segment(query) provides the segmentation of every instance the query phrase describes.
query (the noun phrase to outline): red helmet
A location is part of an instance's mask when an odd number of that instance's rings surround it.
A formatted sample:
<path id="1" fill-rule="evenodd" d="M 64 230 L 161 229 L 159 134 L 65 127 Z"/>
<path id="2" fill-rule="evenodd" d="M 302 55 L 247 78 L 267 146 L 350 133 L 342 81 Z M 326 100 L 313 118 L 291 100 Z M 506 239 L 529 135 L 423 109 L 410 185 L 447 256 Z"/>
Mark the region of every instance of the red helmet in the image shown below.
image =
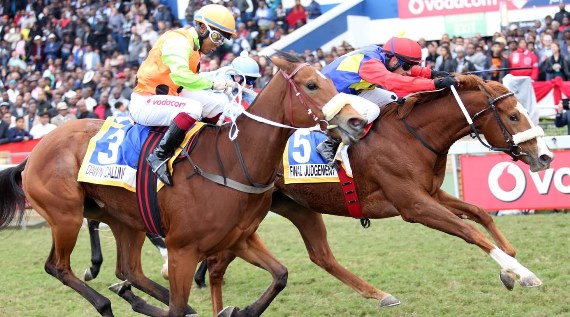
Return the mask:
<path id="1" fill-rule="evenodd" d="M 382 50 L 387 54 L 395 56 L 403 60 L 412 64 L 419 64 L 422 60 L 422 54 L 420 45 L 416 42 L 406 38 L 393 37 L 387 41 Z"/>

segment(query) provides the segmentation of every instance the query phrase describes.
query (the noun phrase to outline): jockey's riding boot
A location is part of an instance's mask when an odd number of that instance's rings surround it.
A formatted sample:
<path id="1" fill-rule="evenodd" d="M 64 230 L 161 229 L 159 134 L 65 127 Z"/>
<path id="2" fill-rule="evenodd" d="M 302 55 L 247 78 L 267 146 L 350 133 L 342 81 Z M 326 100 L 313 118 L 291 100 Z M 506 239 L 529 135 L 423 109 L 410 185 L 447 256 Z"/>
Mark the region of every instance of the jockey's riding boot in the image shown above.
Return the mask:
<path id="1" fill-rule="evenodd" d="M 341 142 L 340 140 L 335 140 L 329 136 L 322 142 L 316 147 L 317 152 L 327 161 L 327 165 L 334 168 L 338 170 L 339 167 L 335 160 L 336 153 Z"/>
<path id="2" fill-rule="evenodd" d="M 185 138 L 186 130 L 181 128 L 174 122 L 172 122 L 158 145 L 150 155 L 146 159 L 152 170 L 165 185 L 172 186 L 172 178 L 170 173 L 168 170 L 168 165 L 167 163 L 173 154 L 177 146 L 179 146 Z"/>

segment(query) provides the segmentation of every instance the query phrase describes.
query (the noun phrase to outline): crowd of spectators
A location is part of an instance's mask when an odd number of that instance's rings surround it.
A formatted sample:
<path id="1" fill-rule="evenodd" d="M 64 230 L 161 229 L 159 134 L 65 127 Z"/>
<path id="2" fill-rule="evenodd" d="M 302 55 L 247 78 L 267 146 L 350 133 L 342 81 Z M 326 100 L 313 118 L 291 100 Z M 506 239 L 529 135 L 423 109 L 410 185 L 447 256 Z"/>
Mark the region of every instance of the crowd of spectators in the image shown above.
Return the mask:
<path id="1" fill-rule="evenodd" d="M 128 115 L 128 106 L 138 67 L 159 36 L 168 30 L 182 26 L 180 21 L 174 16 L 170 7 L 161 4 L 159 0 L 134 0 L 130 1 L 112 0 L 0 0 L 0 91 L 2 95 L 0 102 L 0 143 L 26 140 L 40 135 L 10 136 L 14 134 L 31 133 L 33 127 L 42 123 L 47 116 L 50 126 L 46 130 L 70 120 L 85 118 L 105 118 L 111 115 Z M 222 3 L 235 15 L 238 34 L 214 54 L 204 58 L 201 67 L 201 71 L 211 71 L 230 63 L 242 50 L 251 51 L 258 50 L 276 41 L 320 15 L 320 5 L 315 1 L 305 8 L 298 0 L 293 8 L 285 10 L 279 1 L 254 1 L 252 8 L 246 0 L 213 1 L 199 0 L 190 0 L 185 18 L 187 23 L 193 23 L 193 13 L 204 5 L 211 3 Z M 273 75 L 266 59 L 261 58 L 263 76 L 259 81 L 260 85 L 265 85 Z M 23 128 L 19 129 L 20 121 L 24 122 Z"/>
<path id="2" fill-rule="evenodd" d="M 129 2 L 117 0 L 34 0 L 21 1 L 0 0 L 0 89 L 2 96 L 0 102 L 0 143 L 23 140 L 39 136 L 31 134 L 33 126 L 49 124 L 40 130 L 39 135 L 69 120 L 85 118 L 105 118 L 111 115 L 128 115 L 128 106 L 138 67 L 158 37 L 168 30 L 182 26 L 169 7 L 161 4 L 159 0 L 133 0 Z M 535 80 L 548 80 L 558 77 L 570 81 L 570 15 L 561 3 L 560 12 L 535 21 L 534 26 L 522 28 L 514 24 L 491 37 L 475 36 L 467 38 L 445 34 L 438 40 L 418 40 L 424 51 L 424 65 L 439 70 L 460 73 L 511 67 L 532 67 L 529 69 L 480 73 L 483 78 L 500 81 L 507 73 L 530 76 Z M 219 1 L 191 0 L 185 13 L 186 23 L 193 23 L 193 12 L 210 3 L 224 4 L 236 17 L 237 35 L 214 53 L 203 57 L 200 71 L 212 71 L 228 64 L 245 49 L 259 63 L 262 76 L 256 83 L 256 88 L 263 88 L 273 76 L 274 68 L 266 57 L 258 56 L 256 52 L 278 40 L 319 16 L 321 12 L 318 1 L 312 0 L 306 8 L 297 0 L 294 7 L 284 10 L 281 1 L 254 1 L 251 8 L 246 0 L 227 0 Z M 340 56 L 355 49 L 349 43 L 344 42 L 326 51 L 320 48 L 308 48 L 302 52 L 292 52 L 320 69 Z M 29 136 L 9 138 L 7 130 L 16 128 L 20 119 Z"/>

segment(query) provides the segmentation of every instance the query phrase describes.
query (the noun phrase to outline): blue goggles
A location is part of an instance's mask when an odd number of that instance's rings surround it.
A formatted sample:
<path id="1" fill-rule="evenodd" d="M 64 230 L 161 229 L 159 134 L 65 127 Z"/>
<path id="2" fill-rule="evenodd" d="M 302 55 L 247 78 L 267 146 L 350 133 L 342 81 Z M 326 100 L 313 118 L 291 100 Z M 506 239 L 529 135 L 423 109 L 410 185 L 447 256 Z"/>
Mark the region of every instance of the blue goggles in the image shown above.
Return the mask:
<path id="1" fill-rule="evenodd" d="M 256 77 L 245 76 L 245 81 L 247 85 L 254 85 L 257 79 Z M 242 84 L 244 80 L 242 76 L 239 76 L 238 84 Z"/>

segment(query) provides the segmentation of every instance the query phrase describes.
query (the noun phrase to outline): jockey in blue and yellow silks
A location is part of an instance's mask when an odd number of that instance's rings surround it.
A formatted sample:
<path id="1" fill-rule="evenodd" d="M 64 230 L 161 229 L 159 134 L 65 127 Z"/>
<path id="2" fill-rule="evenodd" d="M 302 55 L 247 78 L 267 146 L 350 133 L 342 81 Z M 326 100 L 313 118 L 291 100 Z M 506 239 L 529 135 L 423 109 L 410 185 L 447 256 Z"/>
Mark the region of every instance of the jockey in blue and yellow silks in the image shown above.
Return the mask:
<path id="1" fill-rule="evenodd" d="M 379 107 L 383 106 L 411 93 L 444 88 L 457 84 L 456 79 L 446 72 L 438 72 L 418 65 L 421 61 L 421 48 L 418 43 L 409 39 L 393 37 L 381 48 L 377 46 L 369 46 L 346 54 L 338 58 L 324 68 L 322 72 L 333 81 L 338 91 L 360 96 L 372 102 Z M 317 151 L 330 162 L 334 159 L 338 145 L 332 140 L 326 140 L 317 147 Z M 379 116 L 379 109 L 362 109 L 355 108 L 371 122 Z"/>

